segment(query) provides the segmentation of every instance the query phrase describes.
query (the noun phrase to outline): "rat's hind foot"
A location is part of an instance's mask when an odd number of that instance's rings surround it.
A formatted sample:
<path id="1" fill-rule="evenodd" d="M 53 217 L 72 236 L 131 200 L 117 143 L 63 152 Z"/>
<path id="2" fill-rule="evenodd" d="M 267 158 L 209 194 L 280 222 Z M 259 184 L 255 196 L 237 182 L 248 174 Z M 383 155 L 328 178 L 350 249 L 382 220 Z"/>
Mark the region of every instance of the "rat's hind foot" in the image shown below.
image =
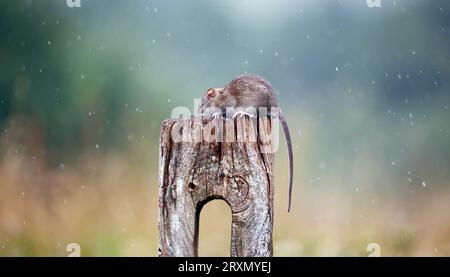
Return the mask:
<path id="1" fill-rule="evenodd" d="M 233 114 L 233 118 L 236 118 L 238 116 L 242 117 L 245 116 L 250 116 L 248 117 L 253 118 L 256 116 L 253 114 L 251 114 L 244 111 L 237 111 L 237 112 Z"/>

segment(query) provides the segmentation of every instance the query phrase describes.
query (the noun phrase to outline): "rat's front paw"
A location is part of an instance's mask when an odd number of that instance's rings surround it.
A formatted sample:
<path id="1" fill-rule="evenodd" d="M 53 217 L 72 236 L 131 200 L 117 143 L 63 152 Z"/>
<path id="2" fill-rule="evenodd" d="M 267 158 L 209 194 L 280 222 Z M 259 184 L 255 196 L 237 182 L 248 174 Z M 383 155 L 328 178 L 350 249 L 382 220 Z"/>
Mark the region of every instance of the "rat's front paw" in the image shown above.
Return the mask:
<path id="1" fill-rule="evenodd" d="M 233 118 L 236 118 L 238 116 L 242 117 L 245 116 L 249 116 L 250 118 L 254 118 L 255 116 L 254 114 L 248 113 L 244 111 L 236 111 L 238 112 L 234 113 Z"/>
<path id="2" fill-rule="evenodd" d="M 211 117 L 215 119 L 217 119 L 221 117 L 222 115 L 222 113 L 220 112 L 215 112 L 213 113 L 212 113 Z"/>

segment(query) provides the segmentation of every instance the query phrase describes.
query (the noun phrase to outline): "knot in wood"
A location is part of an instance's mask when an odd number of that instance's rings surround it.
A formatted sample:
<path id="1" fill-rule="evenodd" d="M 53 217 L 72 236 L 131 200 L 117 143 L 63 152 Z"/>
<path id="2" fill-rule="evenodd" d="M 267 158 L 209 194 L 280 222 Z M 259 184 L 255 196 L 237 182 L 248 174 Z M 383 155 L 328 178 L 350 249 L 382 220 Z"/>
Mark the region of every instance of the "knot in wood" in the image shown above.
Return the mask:
<path id="1" fill-rule="evenodd" d="M 192 182 L 191 181 L 188 185 L 188 189 L 191 191 L 194 191 L 197 187 L 197 185 Z"/>
<path id="2" fill-rule="evenodd" d="M 238 205 L 244 202 L 247 198 L 249 190 L 249 185 L 245 177 L 240 174 L 235 174 L 230 177 L 227 177 L 225 181 L 227 182 L 226 185 L 226 197 L 232 204 L 237 205 Z"/>

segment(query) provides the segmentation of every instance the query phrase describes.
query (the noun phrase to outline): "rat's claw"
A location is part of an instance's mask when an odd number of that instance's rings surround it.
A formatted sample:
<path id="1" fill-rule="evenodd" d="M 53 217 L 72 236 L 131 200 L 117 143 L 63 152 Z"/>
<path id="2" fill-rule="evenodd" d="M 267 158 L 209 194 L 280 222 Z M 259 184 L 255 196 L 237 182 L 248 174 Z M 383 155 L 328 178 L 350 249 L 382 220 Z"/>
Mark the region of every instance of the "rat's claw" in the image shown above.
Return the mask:
<path id="1" fill-rule="evenodd" d="M 220 112 L 216 112 L 211 115 L 212 117 L 212 118 L 216 119 L 220 118 L 221 114 Z"/>
<path id="2" fill-rule="evenodd" d="M 239 115 L 241 117 L 245 116 L 249 116 L 250 118 L 254 118 L 254 115 L 246 112 L 244 111 L 236 111 L 238 112 L 234 113 L 233 118 L 235 118 Z"/>

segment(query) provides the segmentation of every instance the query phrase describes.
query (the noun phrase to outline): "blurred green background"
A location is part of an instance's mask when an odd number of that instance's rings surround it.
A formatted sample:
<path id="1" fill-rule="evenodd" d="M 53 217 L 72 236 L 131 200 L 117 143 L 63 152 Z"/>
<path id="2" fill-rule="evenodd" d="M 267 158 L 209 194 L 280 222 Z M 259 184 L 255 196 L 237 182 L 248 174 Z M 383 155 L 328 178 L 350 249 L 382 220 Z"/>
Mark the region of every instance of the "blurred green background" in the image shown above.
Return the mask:
<path id="1" fill-rule="evenodd" d="M 2 0 L 0 4 L 0 256 L 67 256 L 66 245 L 72 242 L 80 243 L 82 256 L 153 256 L 157 254 L 157 199 L 159 125 L 178 105 L 193 109 L 194 101 L 209 87 L 223 86 L 240 73 L 257 73 L 272 82 L 290 125 L 295 151 L 295 170 L 293 211 L 287 215 L 287 159 L 284 145 L 276 156 L 276 175 L 274 249 L 276 256 L 367 256 L 368 243 L 379 243 L 382 256 L 450 256 L 450 82 L 450 1 L 381 0 L 381 8 L 369 8 L 364 0 L 338 1 L 282 1 L 235 0 L 229 1 L 81 0 L 81 8 L 68 8 L 65 0 Z M 212 201 L 202 211 L 200 230 L 200 255 L 229 255 L 231 212 L 224 202 Z"/>

